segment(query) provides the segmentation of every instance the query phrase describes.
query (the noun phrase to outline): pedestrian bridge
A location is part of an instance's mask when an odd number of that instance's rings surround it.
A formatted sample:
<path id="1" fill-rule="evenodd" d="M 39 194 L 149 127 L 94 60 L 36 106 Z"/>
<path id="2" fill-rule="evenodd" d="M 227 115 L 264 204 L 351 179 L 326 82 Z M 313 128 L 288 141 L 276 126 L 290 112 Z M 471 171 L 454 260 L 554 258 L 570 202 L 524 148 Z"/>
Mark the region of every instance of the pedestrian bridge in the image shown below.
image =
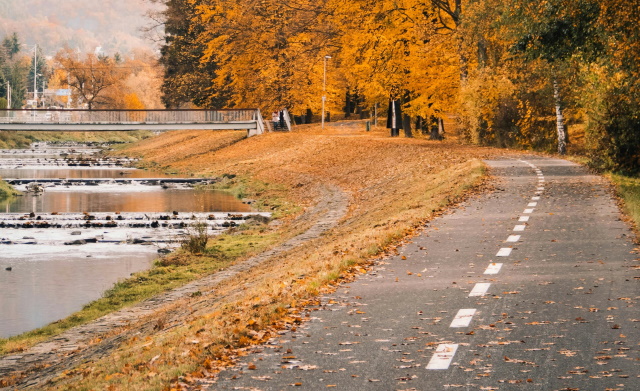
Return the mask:
<path id="1" fill-rule="evenodd" d="M 83 131 L 125 131 L 144 130 L 161 131 L 186 129 L 191 130 L 247 130 L 249 136 L 265 133 L 265 125 L 259 109 L 232 109 L 210 110 L 195 109 L 175 110 L 123 110 L 35 109 L 24 110 L 18 109 L 0 110 L 0 130 L 25 131 Z"/>

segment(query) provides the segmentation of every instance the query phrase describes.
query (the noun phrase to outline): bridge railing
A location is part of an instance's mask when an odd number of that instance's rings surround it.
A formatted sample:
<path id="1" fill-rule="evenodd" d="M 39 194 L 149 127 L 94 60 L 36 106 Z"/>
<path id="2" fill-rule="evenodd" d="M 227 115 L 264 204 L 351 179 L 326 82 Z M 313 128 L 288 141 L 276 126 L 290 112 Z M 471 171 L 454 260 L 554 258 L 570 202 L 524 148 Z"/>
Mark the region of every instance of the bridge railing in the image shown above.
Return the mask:
<path id="1" fill-rule="evenodd" d="M 130 124 L 193 124 L 224 123 L 256 121 L 260 111 L 256 109 L 231 109 L 209 110 L 194 109 L 178 110 L 90 110 L 68 109 L 34 109 L 28 110 L 14 109 L 0 110 L 0 123 L 48 123 L 71 124 L 102 124 L 107 123 Z"/>

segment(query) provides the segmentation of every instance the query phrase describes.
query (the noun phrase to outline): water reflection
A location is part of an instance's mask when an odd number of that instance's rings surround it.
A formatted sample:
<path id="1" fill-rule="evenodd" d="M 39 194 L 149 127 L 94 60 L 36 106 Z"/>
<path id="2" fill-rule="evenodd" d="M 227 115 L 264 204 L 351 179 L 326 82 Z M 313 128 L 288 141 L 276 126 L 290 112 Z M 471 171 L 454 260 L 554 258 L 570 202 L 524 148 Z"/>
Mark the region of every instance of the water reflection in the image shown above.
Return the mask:
<path id="1" fill-rule="evenodd" d="M 87 244 L 80 247 L 15 244 L 0 244 L 0 337 L 4 338 L 46 325 L 50 322 L 63 318 L 80 309 L 87 303 L 98 298 L 119 279 L 128 277 L 131 273 L 148 268 L 157 255 L 157 247 L 125 244 Z M 40 195 L 27 194 L 0 203 L 0 211 L 8 213 L 24 213 L 139 212 L 249 212 L 251 208 L 225 192 L 188 189 L 163 189 L 159 186 L 136 184 L 125 185 L 103 184 L 96 186 L 87 186 L 48 188 Z M 113 168 L 89 168 L 83 169 L 53 168 L 0 169 L 0 177 L 7 178 L 158 178 L 170 176 L 160 173 L 147 171 Z M 71 235 L 71 231 L 63 229 L 64 234 Z M 25 237 L 29 236 L 29 230 L 24 230 Z"/>
<path id="2" fill-rule="evenodd" d="M 82 192 L 50 191 L 46 190 L 42 195 L 27 194 L 23 196 L 0 202 L 0 210 L 9 213 L 44 213 L 123 212 L 247 212 L 251 210 L 249 206 L 227 193 L 219 191 L 186 189 L 163 189 L 158 186 L 153 186 L 140 185 L 132 187 L 114 185 L 113 191 L 108 192 L 100 191 L 101 186 L 89 187 Z M 137 187 L 138 192 L 131 190 Z"/>
<path id="3" fill-rule="evenodd" d="M 69 168 L 64 168 L 51 167 L 47 168 L 38 168 L 0 169 L 0 177 L 3 178 L 160 178 L 175 177 L 175 175 L 166 174 L 158 171 L 138 170 L 126 168 L 79 168 L 75 169 Z"/>
<path id="4" fill-rule="evenodd" d="M 51 258 L 44 254 L 36 259 L 29 257 L 21 259 L 5 259 L 0 256 L 0 337 L 7 337 L 40 327 L 58 319 L 63 318 L 80 309 L 87 303 L 98 298 L 118 280 L 135 272 L 148 268 L 152 260 L 156 257 L 155 249 L 146 249 L 137 252 L 131 245 L 121 251 L 114 251 L 113 245 L 110 250 L 103 247 L 101 256 L 83 257 L 64 256 Z M 4 270 L 11 266 L 11 271 Z"/>

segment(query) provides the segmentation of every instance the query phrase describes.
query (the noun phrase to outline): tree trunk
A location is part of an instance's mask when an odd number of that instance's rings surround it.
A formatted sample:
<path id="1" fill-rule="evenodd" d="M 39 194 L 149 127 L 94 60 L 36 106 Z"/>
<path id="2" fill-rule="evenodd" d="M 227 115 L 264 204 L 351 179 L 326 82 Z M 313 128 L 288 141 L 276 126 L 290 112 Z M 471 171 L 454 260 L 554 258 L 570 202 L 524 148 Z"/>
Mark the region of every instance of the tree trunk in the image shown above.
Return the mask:
<path id="1" fill-rule="evenodd" d="M 478 58 L 478 69 L 484 68 L 487 65 L 488 59 L 487 43 L 483 35 L 478 40 L 477 44 Z"/>
<path id="2" fill-rule="evenodd" d="M 349 90 L 348 88 L 345 94 L 345 103 L 344 110 L 345 118 L 349 118 L 351 114 L 351 95 Z"/>
<path id="3" fill-rule="evenodd" d="M 438 118 L 434 116 L 430 116 L 429 124 L 430 134 L 430 139 L 433 140 L 440 140 L 439 127 L 439 120 Z"/>
<path id="4" fill-rule="evenodd" d="M 562 112 L 561 101 L 560 97 L 559 86 L 556 78 L 554 76 L 553 82 L 554 98 L 555 102 L 556 120 L 556 124 L 558 140 L 558 153 L 563 156 L 566 152 L 566 144 L 567 138 L 565 129 L 563 113 Z"/>
<path id="5" fill-rule="evenodd" d="M 458 47 L 460 66 L 460 79 L 462 83 L 466 82 L 468 78 L 468 59 L 464 51 L 463 38 L 459 38 L 459 43 Z"/>
<path id="6" fill-rule="evenodd" d="M 426 122 L 422 116 L 416 116 L 415 129 L 423 135 L 429 134 L 428 133 Z"/>
<path id="7" fill-rule="evenodd" d="M 413 136 L 411 129 L 411 117 L 408 115 L 404 114 L 403 117 L 403 128 L 405 137 L 410 138 L 414 137 Z"/>

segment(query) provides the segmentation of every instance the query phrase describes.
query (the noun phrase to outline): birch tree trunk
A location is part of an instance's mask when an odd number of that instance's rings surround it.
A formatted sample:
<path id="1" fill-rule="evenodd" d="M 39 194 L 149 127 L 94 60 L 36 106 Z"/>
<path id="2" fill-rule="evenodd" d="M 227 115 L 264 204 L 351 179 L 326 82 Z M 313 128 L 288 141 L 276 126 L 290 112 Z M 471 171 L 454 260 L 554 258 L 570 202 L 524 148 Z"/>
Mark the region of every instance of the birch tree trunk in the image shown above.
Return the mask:
<path id="1" fill-rule="evenodd" d="M 558 153 L 563 156 L 566 152 L 566 143 L 567 139 L 566 134 L 560 96 L 558 81 L 554 76 L 553 83 L 553 87 L 555 104 L 556 118 L 556 123 L 558 142 Z"/>

